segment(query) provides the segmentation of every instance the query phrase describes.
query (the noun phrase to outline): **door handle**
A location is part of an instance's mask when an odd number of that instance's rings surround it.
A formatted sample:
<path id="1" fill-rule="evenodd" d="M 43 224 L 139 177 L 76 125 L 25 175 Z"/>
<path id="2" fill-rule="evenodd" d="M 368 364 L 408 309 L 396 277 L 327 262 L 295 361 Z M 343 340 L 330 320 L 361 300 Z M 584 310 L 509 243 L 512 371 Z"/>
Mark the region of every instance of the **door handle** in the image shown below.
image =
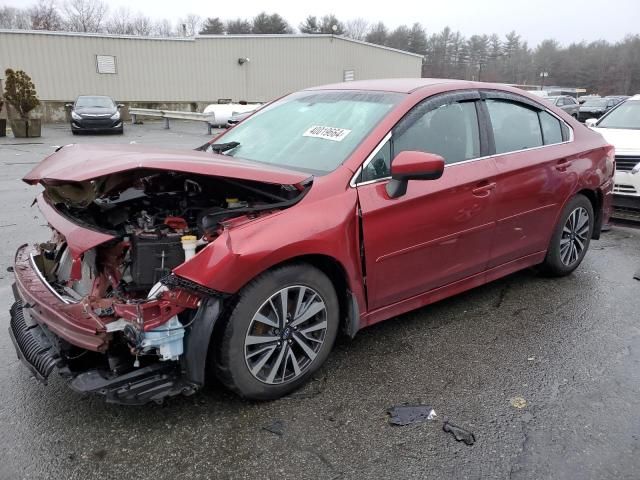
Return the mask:
<path id="1" fill-rule="evenodd" d="M 567 159 L 563 159 L 559 161 L 555 167 L 558 171 L 563 172 L 567 170 L 572 164 L 572 161 Z"/>
<path id="2" fill-rule="evenodd" d="M 496 184 L 495 182 L 492 182 L 488 183 L 484 183 L 478 186 L 473 189 L 472 190 L 473 195 L 480 197 L 484 197 L 488 196 L 491 192 L 492 190 L 496 188 Z"/>

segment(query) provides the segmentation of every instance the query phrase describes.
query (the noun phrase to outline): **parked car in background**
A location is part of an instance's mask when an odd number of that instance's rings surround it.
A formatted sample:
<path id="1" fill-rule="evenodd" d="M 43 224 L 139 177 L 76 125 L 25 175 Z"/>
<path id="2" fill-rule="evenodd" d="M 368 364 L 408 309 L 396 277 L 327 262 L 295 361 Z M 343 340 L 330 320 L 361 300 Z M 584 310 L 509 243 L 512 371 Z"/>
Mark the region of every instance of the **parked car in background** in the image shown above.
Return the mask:
<path id="1" fill-rule="evenodd" d="M 553 105 L 563 110 L 567 113 L 577 119 L 580 106 L 576 99 L 570 96 L 562 95 L 564 96 L 555 96 L 543 97 Z"/>
<path id="2" fill-rule="evenodd" d="M 588 100 L 597 98 L 601 98 L 600 95 L 594 94 L 590 94 L 592 95 L 587 95 L 579 96 L 578 99 L 577 98 L 579 104 L 583 104 L 584 103 Z"/>
<path id="3" fill-rule="evenodd" d="M 636 95 L 620 104 L 598 120 L 594 119 L 587 120 L 586 124 L 595 131 L 599 133 L 611 144 L 615 147 L 616 168 L 614 192 L 614 206 L 624 208 L 640 210 L 640 95 Z"/>
<path id="4" fill-rule="evenodd" d="M 612 99 L 616 101 L 616 105 L 630 98 L 630 96 L 622 95 L 609 95 L 611 96 L 607 96 L 604 98 L 611 99 Z"/>
<path id="5" fill-rule="evenodd" d="M 579 107 L 578 120 L 582 122 L 590 118 L 599 118 L 612 108 L 616 106 L 619 103 L 616 99 L 610 98 L 597 97 L 588 99 Z"/>
<path id="6" fill-rule="evenodd" d="M 83 95 L 78 97 L 73 104 L 67 104 L 66 107 L 70 108 L 71 126 L 72 133 L 75 134 L 82 132 L 106 132 L 123 133 L 123 123 L 119 109 L 125 105 L 115 103 L 113 99 L 107 96 L 89 95 Z"/>
<path id="7" fill-rule="evenodd" d="M 215 373 L 224 385 L 243 397 L 263 400 L 281 397 L 303 385 L 326 360 L 340 331 L 352 338 L 358 330 L 534 265 L 553 276 L 567 276 L 578 267 L 609 215 L 614 169 L 614 149 L 600 136 L 539 98 L 503 84 L 420 78 L 346 82 L 313 88 L 284 96 L 210 141 L 203 151 L 163 150 L 152 146 L 80 144 L 62 147 L 28 173 L 23 181 L 38 187 L 37 203 L 52 229 L 52 240 L 35 244 L 26 238 L 14 257 L 14 300 L 9 330 L 21 359 L 41 381 L 57 367 L 75 391 L 102 395 L 110 402 L 139 404 L 199 390 L 207 373 Z"/>

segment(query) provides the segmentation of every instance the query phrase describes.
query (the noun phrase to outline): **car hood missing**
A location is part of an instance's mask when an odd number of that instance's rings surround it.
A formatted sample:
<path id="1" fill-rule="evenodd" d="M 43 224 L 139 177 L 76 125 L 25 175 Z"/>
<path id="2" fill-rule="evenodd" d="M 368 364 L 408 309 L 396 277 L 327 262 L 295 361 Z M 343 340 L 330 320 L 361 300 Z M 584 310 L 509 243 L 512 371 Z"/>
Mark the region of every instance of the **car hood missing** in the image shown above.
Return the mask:
<path id="1" fill-rule="evenodd" d="M 60 182 L 82 182 L 111 174 L 140 169 L 147 169 L 173 171 L 230 178 L 242 180 L 252 180 L 268 183 L 286 185 L 296 185 L 308 179 L 309 175 L 301 172 L 210 153 L 186 150 L 173 150 L 137 145 L 73 144 L 63 147 L 45 159 L 27 174 L 22 180 L 29 184 L 54 184 Z"/>

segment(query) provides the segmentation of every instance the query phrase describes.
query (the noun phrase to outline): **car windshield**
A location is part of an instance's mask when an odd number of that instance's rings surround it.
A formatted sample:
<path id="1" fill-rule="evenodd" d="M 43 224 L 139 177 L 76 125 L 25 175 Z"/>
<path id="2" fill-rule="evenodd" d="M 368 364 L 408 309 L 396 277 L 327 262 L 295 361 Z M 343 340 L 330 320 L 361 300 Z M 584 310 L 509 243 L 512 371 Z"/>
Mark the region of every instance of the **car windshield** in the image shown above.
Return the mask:
<path id="1" fill-rule="evenodd" d="M 597 128 L 605 128 L 628 129 L 640 130 L 640 100 L 636 100 L 632 101 L 626 101 L 612 111 L 598 123 Z"/>
<path id="2" fill-rule="evenodd" d="M 405 95 L 396 93 L 363 91 L 305 91 L 292 94 L 271 104 L 236 126 L 220 140 L 226 143 L 238 142 L 238 146 L 227 151 L 226 155 L 321 174 L 333 171 L 346 159 L 382 118 L 400 102 Z"/>
<path id="3" fill-rule="evenodd" d="M 542 97 L 546 100 L 552 104 L 556 104 L 555 103 L 559 97 L 551 96 L 547 97 Z"/>
<path id="4" fill-rule="evenodd" d="M 595 99 L 590 99 L 586 100 L 583 106 L 592 107 L 602 107 L 606 106 L 607 102 L 607 99 L 602 98 L 599 98 Z"/>
<path id="5" fill-rule="evenodd" d="M 85 108 L 95 107 L 100 108 L 114 108 L 114 103 L 112 99 L 108 97 L 102 96 L 83 96 L 78 98 L 76 102 L 76 108 L 80 107 Z"/>

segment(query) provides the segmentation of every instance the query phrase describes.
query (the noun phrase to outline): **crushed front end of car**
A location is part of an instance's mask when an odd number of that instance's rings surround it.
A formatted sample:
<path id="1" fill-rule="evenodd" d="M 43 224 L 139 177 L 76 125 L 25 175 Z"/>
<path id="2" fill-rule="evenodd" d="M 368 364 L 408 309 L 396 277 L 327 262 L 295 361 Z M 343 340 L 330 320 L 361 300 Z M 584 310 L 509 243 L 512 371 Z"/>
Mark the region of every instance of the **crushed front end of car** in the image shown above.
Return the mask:
<path id="1" fill-rule="evenodd" d="M 45 189 L 37 198 L 37 204 L 52 229 L 51 240 L 34 245 L 25 244 L 16 251 L 14 270 L 15 280 L 9 332 L 19 357 L 44 384 L 55 369 L 76 392 L 99 394 L 109 402 L 127 404 L 161 403 L 166 397 L 194 394 L 204 383 L 209 340 L 224 301 L 230 295 L 175 274 L 174 269 L 189 262 L 198 262 L 198 254 L 213 245 L 229 229 L 294 204 L 304 189 L 249 180 L 238 174 L 233 178 L 170 169 L 171 163 L 148 168 L 133 159 L 133 168 L 122 165 L 114 172 L 106 173 L 97 166 L 94 178 L 63 180 L 55 168 L 48 170 L 53 178 L 43 177 L 39 171 L 24 178 L 29 183 L 40 183 Z M 64 164 L 69 159 L 60 152 L 57 164 Z"/>

